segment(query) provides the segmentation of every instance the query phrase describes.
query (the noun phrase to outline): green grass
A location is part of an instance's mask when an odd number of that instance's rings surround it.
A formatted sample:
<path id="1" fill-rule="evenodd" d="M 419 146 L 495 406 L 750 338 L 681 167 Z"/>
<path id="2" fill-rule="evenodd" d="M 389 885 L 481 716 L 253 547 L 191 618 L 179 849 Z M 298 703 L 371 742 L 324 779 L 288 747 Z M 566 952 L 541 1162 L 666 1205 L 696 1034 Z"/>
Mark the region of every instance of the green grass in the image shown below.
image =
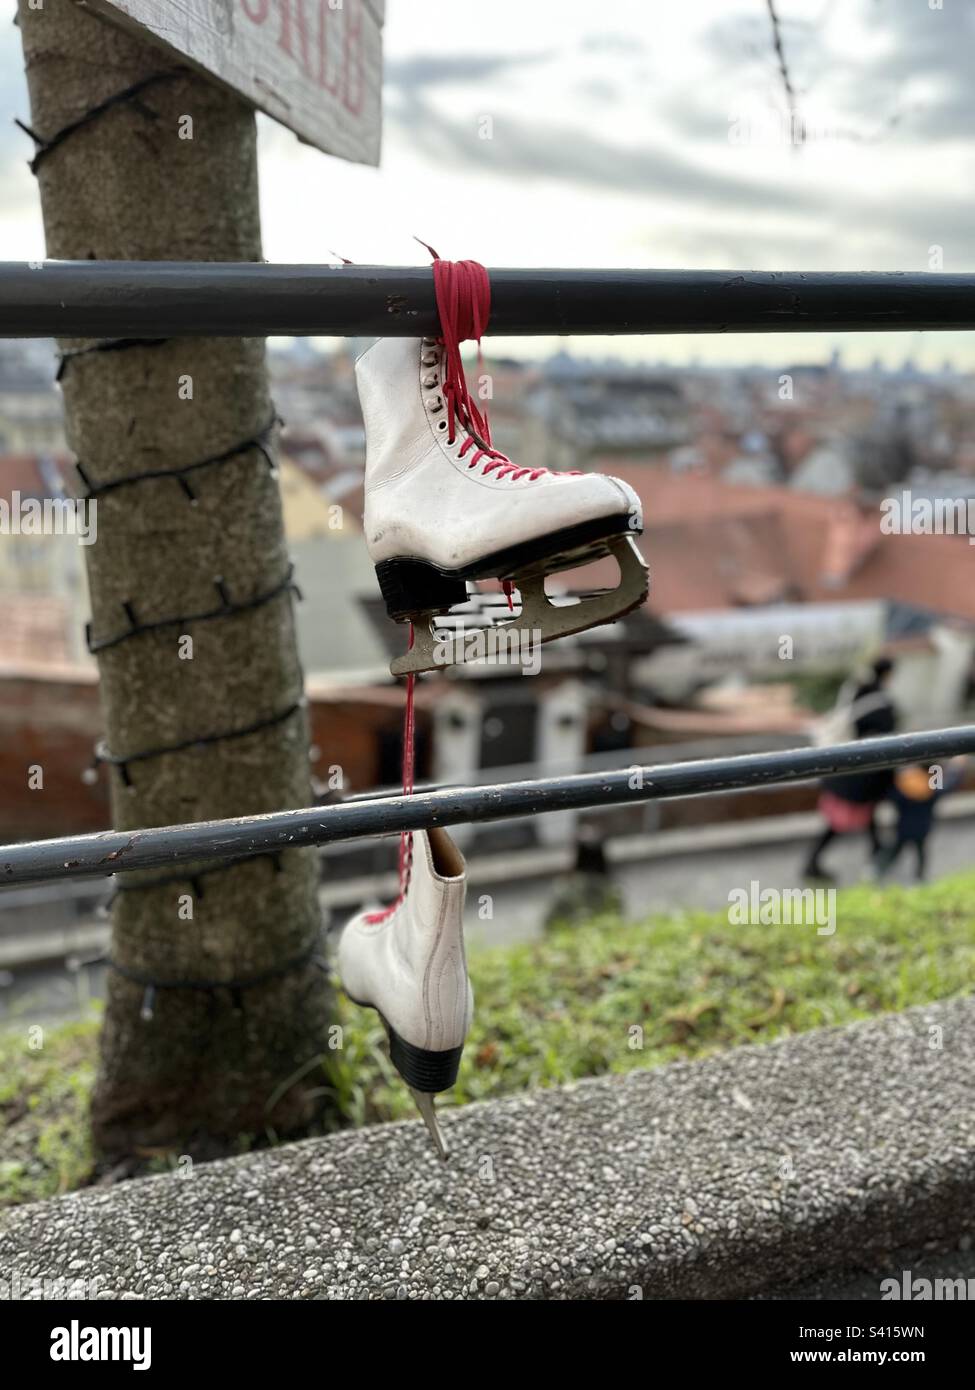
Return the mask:
<path id="1" fill-rule="evenodd" d="M 94 1079 L 98 1022 L 93 1020 L 42 1030 L 32 1028 L 0 1034 L 0 1206 L 52 1196 L 85 1184 L 91 1174 L 93 1158 L 87 1124 L 88 1099 Z"/>
<path id="2" fill-rule="evenodd" d="M 838 893 L 836 934 L 820 937 L 813 926 L 730 926 L 724 914 L 685 913 L 627 925 L 614 918 L 597 918 L 583 928 L 558 928 L 539 943 L 489 950 L 472 957 L 471 972 L 476 1001 L 475 1020 L 452 1099 L 457 1104 L 588 1076 L 622 1072 L 863 1018 L 965 993 L 975 986 L 975 875 L 967 874 L 925 888 L 855 888 Z M 343 1002 L 344 1047 L 325 1062 L 342 1108 L 355 1124 L 413 1115 L 412 1102 L 385 1059 L 383 1030 L 374 1013 Z"/>
<path id="3" fill-rule="evenodd" d="M 448 1100 L 456 1104 L 600 1074 L 618 1073 L 852 1020 L 970 992 L 975 978 L 975 874 L 966 874 L 920 889 L 860 887 L 838 893 L 836 934 L 820 937 L 813 926 L 730 926 L 725 915 L 689 913 L 626 924 L 608 916 L 583 927 L 558 927 L 539 943 L 474 952 L 470 967 L 478 1007 L 456 1087 Z M 84 1115 L 94 1064 L 97 1022 L 50 1030 L 40 1051 L 30 1052 L 21 1034 L 0 1037 L 0 1205 L 45 1196 L 85 1183 L 92 1168 Z M 342 999 L 338 1002 L 343 1047 L 323 1055 L 321 1086 L 335 1098 L 348 1122 L 358 1124 L 413 1115 L 412 1102 L 387 1061 L 384 1033 L 375 1014 Z"/>

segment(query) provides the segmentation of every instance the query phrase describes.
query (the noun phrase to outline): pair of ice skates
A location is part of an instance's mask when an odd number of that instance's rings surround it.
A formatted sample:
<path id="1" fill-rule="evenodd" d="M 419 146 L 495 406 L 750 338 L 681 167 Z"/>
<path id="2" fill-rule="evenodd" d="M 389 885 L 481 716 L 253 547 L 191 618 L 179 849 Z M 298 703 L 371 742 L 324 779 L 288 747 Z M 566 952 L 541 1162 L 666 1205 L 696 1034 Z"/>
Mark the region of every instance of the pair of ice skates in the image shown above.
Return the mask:
<path id="1" fill-rule="evenodd" d="M 647 595 L 647 571 L 633 538 L 643 530 L 639 498 L 625 482 L 596 474 L 560 473 L 518 466 L 492 448 L 485 421 L 468 395 L 456 348 L 448 333 L 444 339 L 382 339 L 357 360 L 356 373 L 366 430 L 365 537 L 390 617 L 415 624 L 410 649 L 393 663 L 392 673 L 410 675 L 462 660 L 462 649 L 438 636 L 435 618 L 467 598 L 467 581 L 492 578 L 520 591 L 521 611 L 511 622 L 542 642 L 615 620 L 639 606 Z M 463 937 L 465 861 L 442 828 L 404 837 L 400 897 L 391 909 L 361 913 L 343 929 L 337 957 L 342 984 L 351 1000 L 377 1010 L 387 1029 L 391 1059 L 411 1091 L 442 1158 L 447 1153 L 435 1118 L 433 1096 L 454 1085 L 473 1010 Z M 553 605 L 544 592 L 544 578 L 607 554 L 614 555 L 622 573 L 619 588 L 571 604 Z"/>

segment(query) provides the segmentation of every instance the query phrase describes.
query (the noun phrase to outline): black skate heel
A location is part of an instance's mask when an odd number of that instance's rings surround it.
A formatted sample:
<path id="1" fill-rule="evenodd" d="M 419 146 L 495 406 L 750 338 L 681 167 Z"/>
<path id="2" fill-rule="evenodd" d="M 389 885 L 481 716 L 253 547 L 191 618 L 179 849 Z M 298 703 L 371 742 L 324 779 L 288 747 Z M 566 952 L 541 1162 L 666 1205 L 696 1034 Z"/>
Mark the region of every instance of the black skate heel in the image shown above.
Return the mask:
<path id="1" fill-rule="evenodd" d="M 455 1084 L 463 1051 L 463 1044 L 451 1049 L 436 1051 L 420 1048 L 406 1041 L 387 1025 L 390 1059 L 398 1072 L 411 1090 L 427 1093 L 437 1093 L 447 1090 Z"/>
<path id="2" fill-rule="evenodd" d="M 467 587 L 464 580 L 449 576 L 422 561 L 409 559 L 394 559 L 380 562 L 376 567 L 377 577 L 389 617 L 397 622 L 426 613 L 446 612 L 454 605 L 466 601 Z"/>

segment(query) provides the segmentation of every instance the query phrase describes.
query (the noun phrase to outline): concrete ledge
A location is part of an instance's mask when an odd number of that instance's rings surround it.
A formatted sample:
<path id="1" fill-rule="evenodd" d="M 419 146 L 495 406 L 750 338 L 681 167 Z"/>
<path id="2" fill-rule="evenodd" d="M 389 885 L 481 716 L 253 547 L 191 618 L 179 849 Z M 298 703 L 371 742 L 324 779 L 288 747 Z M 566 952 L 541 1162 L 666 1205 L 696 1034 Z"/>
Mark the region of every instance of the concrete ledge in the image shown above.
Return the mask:
<path id="1" fill-rule="evenodd" d="M 198 1167 L 188 1177 L 164 1176 L 14 1209 L 0 1222 L 0 1279 L 91 1279 L 103 1297 L 194 1298 L 728 1298 L 780 1287 L 831 1269 L 882 1266 L 887 1252 L 933 1240 L 956 1241 L 975 1225 L 975 999 L 968 998 L 714 1057 L 463 1108 L 445 1118 L 454 1158 L 446 1169 L 435 1163 L 419 1123 L 379 1126 Z"/>

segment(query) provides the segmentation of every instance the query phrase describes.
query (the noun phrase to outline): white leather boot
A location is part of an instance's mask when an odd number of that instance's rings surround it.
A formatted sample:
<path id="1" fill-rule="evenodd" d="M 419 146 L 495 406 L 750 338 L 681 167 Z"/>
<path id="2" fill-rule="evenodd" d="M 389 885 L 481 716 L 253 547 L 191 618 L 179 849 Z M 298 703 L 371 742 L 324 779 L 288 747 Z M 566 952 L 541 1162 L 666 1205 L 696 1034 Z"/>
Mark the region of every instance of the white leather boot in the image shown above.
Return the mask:
<path id="1" fill-rule="evenodd" d="M 494 578 L 518 583 L 522 603 L 517 626 L 537 632 L 540 642 L 613 620 L 640 605 L 647 595 L 647 569 L 632 539 L 643 530 L 640 498 L 625 481 L 593 473 L 559 473 L 516 466 L 482 439 L 447 375 L 447 353 L 439 339 L 380 339 L 357 360 L 356 373 L 366 432 L 364 531 L 389 615 L 398 621 L 419 619 L 411 652 L 393 662 L 393 674 L 435 669 L 463 658 L 459 648 L 446 653 L 430 618 L 467 599 L 467 580 Z M 611 552 L 617 559 L 622 577 L 619 588 L 569 604 L 552 605 L 544 591 L 545 575 L 569 569 Z"/>
<path id="2" fill-rule="evenodd" d="M 344 927 L 338 949 L 338 968 L 343 987 L 353 1002 L 376 1009 L 386 1027 L 392 1062 L 409 1087 L 443 1160 L 448 1155 L 435 1116 L 433 1096 L 454 1084 L 473 1013 L 473 996 L 467 973 L 463 929 L 466 871 L 464 860 L 444 829 L 413 832 L 409 871 L 404 894 L 391 908 L 359 914 Z"/>

